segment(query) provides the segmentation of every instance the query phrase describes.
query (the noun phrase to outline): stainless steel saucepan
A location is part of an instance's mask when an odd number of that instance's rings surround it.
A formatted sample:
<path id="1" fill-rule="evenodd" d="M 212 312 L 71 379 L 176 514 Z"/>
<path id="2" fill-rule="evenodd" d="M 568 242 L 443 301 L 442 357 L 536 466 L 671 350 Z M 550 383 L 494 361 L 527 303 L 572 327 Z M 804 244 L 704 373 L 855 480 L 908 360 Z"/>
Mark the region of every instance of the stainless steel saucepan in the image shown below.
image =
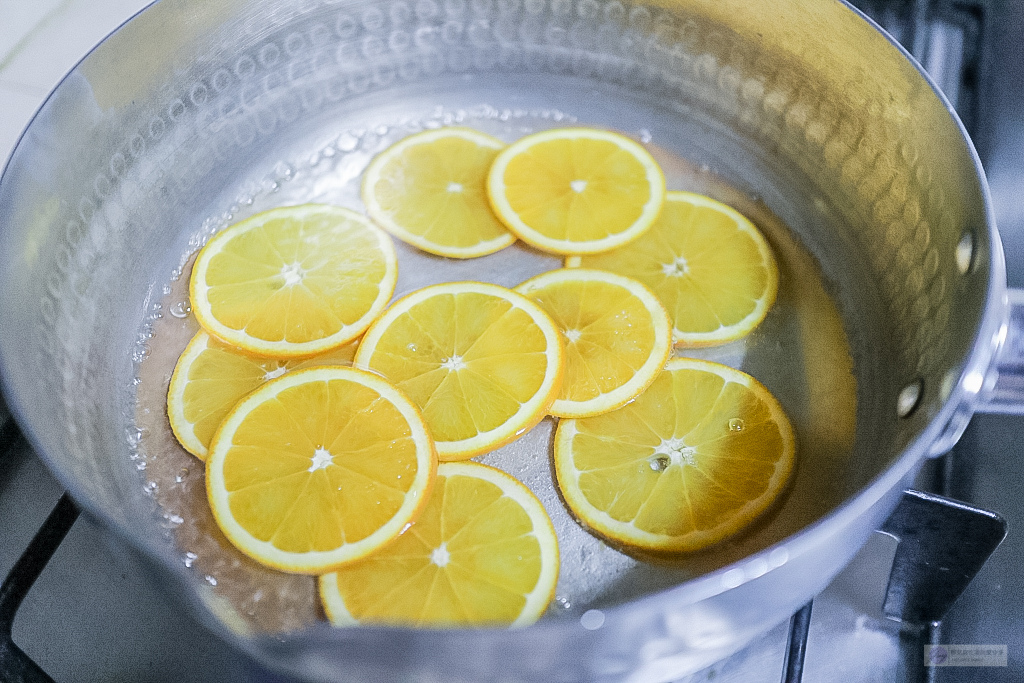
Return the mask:
<path id="1" fill-rule="evenodd" d="M 1005 283 L 1003 258 L 978 157 L 945 100 L 907 55 L 849 6 L 830 0 L 230 0 L 161 0 L 124 25 L 67 74 L 26 129 L 0 181 L 0 361 L 6 398 L 33 446 L 86 511 L 148 561 L 154 576 L 225 640 L 272 667 L 314 680 L 664 681 L 699 669 L 734 651 L 788 616 L 824 588 L 887 516 L 925 458 L 948 450 L 976 409 L 1018 411 L 1019 309 Z M 692 557 L 639 561 L 602 545 L 571 521 L 550 485 L 548 423 L 488 459 L 513 471 L 538 491 L 558 525 L 563 559 L 559 598 L 538 625 L 523 630 L 433 631 L 369 628 L 333 629 L 318 619 L 309 578 L 272 576 L 231 551 L 203 512 L 202 465 L 168 444 L 160 397 L 177 353 L 193 329 L 182 287 L 188 257 L 218 228 L 261 209 L 308 200 L 359 207 L 358 176 L 373 154 L 411 131 L 449 124 L 471 125 L 509 140 L 539 128 L 583 124 L 620 130 L 647 145 L 664 166 L 670 188 L 703 190 L 735 205 L 761 225 L 779 256 L 782 284 L 775 310 L 749 340 L 709 354 L 755 373 L 777 394 L 796 424 L 801 457 L 793 485 L 777 509 L 743 535 Z M 438 280 L 483 278 L 510 286 L 559 262 L 518 246 L 476 261 L 453 263 L 401 247 L 399 293 Z"/>

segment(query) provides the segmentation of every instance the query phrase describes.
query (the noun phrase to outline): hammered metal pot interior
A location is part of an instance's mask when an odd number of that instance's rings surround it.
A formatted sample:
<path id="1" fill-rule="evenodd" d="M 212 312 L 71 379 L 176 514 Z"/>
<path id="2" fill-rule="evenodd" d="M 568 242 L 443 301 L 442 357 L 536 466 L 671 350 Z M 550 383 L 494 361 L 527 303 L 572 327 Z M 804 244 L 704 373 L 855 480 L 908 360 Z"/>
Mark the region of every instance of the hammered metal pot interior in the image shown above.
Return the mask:
<path id="1" fill-rule="evenodd" d="M 0 185 L 1 363 L 9 401 L 37 449 L 88 510 L 145 553 L 215 629 L 274 665 L 328 679 L 343 665 L 350 672 L 422 672 L 425 657 L 438 672 L 490 671 L 495 662 L 524 679 L 615 679 L 659 661 L 675 676 L 739 647 L 821 589 L 884 515 L 883 493 L 862 504 L 862 516 L 826 527 L 829 513 L 881 476 L 942 409 L 971 350 L 989 291 L 990 241 L 982 185 L 970 146 L 939 96 L 900 51 L 848 6 L 830 1 L 687 0 L 628 4 L 615 0 L 161 1 L 109 38 L 72 72 L 48 100 L 17 147 Z M 832 473 L 832 499 L 802 513 L 782 511 L 774 528 L 693 560 L 676 578 L 695 580 L 674 590 L 661 579 L 594 605 L 608 611 L 606 634 L 624 634 L 634 651 L 615 646 L 616 658 L 599 657 L 602 638 L 552 614 L 538 629 L 471 636 L 473 657 L 439 633 L 301 630 L 283 640 L 262 636 L 261 605 L 232 602 L 208 579 L 234 572 L 231 566 L 203 567 L 203 558 L 183 558 L 179 526 L 146 471 L 159 466 L 141 445 L 135 404 L 139 366 L 149 355 L 153 324 L 173 312 L 154 308 L 190 255 L 217 229 L 262 207 L 301 200 L 297 184 L 340 203 L 358 204 L 355 179 L 375 151 L 399 130 L 456 123 L 492 126 L 512 135 L 538 122 L 613 126 L 682 154 L 698 169 L 710 169 L 787 225 L 817 264 L 842 316 L 858 381 L 855 454 Z M 761 552 L 765 571 L 738 575 L 748 591 L 723 597 L 735 583 L 695 583 Z M 768 553 L 813 524 L 822 541 L 805 563 Z M 896 409 L 907 385 L 921 390 L 910 411 Z M 666 591 L 640 602 L 630 599 L 653 589 Z"/>

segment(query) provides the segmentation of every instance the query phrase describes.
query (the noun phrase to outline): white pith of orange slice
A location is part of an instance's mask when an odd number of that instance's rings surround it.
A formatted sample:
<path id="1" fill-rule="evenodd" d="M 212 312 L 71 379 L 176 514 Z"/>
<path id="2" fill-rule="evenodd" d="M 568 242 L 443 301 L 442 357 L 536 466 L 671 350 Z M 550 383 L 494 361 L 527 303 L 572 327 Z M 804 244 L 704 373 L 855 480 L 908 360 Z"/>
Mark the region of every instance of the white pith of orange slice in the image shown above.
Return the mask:
<path id="1" fill-rule="evenodd" d="M 740 213 L 716 200 L 690 192 L 673 191 L 668 193 L 662 213 L 651 229 L 636 241 L 606 253 L 568 257 L 565 266 L 603 269 L 640 280 L 657 294 L 672 316 L 674 338 L 679 346 L 702 347 L 726 343 L 743 337 L 760 324 L 774 303 L 778 288 L 778 269 L 770 246 L 754 225 Z"/>
<path id="2" fill-rule="evenodd" d="M 376 156 L 366 169 L 362 185 L 362 196 L 369 217 L 394 236 L 429 253 L 454 258 L 472 258 L 492 253 L 511 245 L 516 239 L 493 213 L 487 200 L 485 184 L 488 171 L 496 155 L 505 145 L 502 141 L 469 128 L 448 127 L 421 132 L 402 139 Z"/>
<path id="3" fill-rule="evenodd" d="M 355 342 L 313 357 L 301 359 L 273 359 L 246 354 L 218 341 L 205 332 L 200 330 L 182 352 L 171 376 L 167 400 L 168 416 L 173 433 L 183 447 L 202 460 L 206 459 L 210 441 L 223 419 L 240 399 L 263 384 L 291 370 L 324 365 L 350 365 L 355 353 Z"/>
<path id="4" fill-rule="evenodd" d="M 325 610 L 332 623 L 339 626 L 381 624 L 421 627 L 527 626 L 539 618 L 553 598 L 559 571 L 559 551 L 554 529 L 540 501 L 522 483 L 500 470 L 474 462 L 440 463 L 434 492 L 421 516 L 396 541 L 370 557 L 319 578 L 319 587 Z"/>
<path id="5" fill-rule="evenodd" d="M 207 498 L 219 527 L 236 547 L 263 564 L 287 572 L 321 574 L 365 556 L 393 540 L 424 507 L 436 473 L 436 452 L 418 409 L 404 394 L 375 374 L 351 368 L 331 366 L 292 371 L 259 387 L 232 409 L 213 438 L 206 464 Z"/>
<path id="6" fill-rule="evenodd" d="M 490 170 L 487 183 L 488 198 L 494 211 L 511 232 L 536 248 L 557 254 L 578 254 L 602 252 L 628 243 L 648 230 L 660 212 L 665 197 L 665 178 L 658 164 L 641 145 L 617 133 L 589 128 L 561 128 L 531 134 L 513 143 L 499 153 Z"/>
<path id="7" fill-rule="evenodd" d="M 341 207 L 313 204 L 275 208 L 231 225 L 213 237 L 197 255 L 190 282 L 191 308 L 202 328 L 219 340 L 253 354 L 281 358 L 311 356 L 342 345 L 358 337 L 387 304 L 397 282 L 397 259 L 390 237 L 361 214 Z"/>
<path id="8" fill-rule="evenodd" d="M 551 407 L 551 414 L 560 417 L 585 417 L 606 412 L 620 407 L 637 396 L 653 381 L 664 365 L 672 351 L 671 325 L 667 312 L 654 294 L 642 284 L 629 278 L 604 271 L 588 269 L 557 269 L 537 276 L 519 285 L 515 290 L 537 303 L 551 316 L 564 338 L 566 371 L 559 397 Z"/>
<path id="9" fill-rule="evenodd" d="M 745 373 L 717 363 L 675 358 L 643 394 L 621 409 L 589 418 L 559 421 L 555 439 L 554 464 L 559 488 L 572 513 L 587 527 L 611 541 L 627 546 L 652 551 L 681 552 L 698 550 L 718 542 L 748 526 L 782 494 L 793 471 L 796 450 L 794 432 L 781 406 L 765 387 Z"/>
<path id="10" fill-rule="evenodd" d="M 378 372 L 404 391 L 422 410 L 442 461 L 467 459 L 510 442 L 541 420 L 550 408 L 562 383 L 563 355 L 561 336 L 550 317 L 537 305 L 516 292 L 497 285 L 477 282 L 454 282 L 425 287 L 402 298 L 385 311 L 365 334 L 354 357 L 356 366 Z"/>

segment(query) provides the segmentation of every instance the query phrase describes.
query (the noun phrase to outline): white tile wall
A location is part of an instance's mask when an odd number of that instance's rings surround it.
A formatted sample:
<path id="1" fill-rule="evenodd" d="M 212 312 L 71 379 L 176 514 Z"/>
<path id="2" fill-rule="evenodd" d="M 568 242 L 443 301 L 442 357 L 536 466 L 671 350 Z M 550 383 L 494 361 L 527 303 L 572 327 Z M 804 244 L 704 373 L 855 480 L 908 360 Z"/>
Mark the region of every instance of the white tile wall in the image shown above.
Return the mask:
<path id="1" fill-rule="evenodd" d="M 151 0 L 0 0 L 0 168 L 6 159 L 22 131 L 47 94 L 72 67 L 96 44 L 127 19 L 148 4 Z"/>
<path id="2" fill-rule="evenodd" d="M 12 49 L 19 43 L 25 40 L 45 19 L 56 11 L 61 4 L 61 0 L 1 0 L 0 5 L 0 16 L 3 20 L 0 24 L 0 56 L 0 62 L 5 62 Z"/>

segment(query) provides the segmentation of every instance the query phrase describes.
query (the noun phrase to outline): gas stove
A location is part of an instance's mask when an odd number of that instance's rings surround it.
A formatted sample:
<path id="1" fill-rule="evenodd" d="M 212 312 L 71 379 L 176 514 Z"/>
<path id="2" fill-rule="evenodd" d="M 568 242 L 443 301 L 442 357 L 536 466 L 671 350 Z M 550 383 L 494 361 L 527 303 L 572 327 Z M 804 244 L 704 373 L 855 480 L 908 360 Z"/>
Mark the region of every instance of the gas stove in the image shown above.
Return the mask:
<path id="1" fill-rule="evenodd" d="M 917 605 L 943 603 L 937 585 L 912 577 L 888 587 L 899 544 L 892 535 L 879 532 L 814 602 L 736 655 L 688 678 L 684 681 L 841 681 L 845 683 L 914 681 L 1014 681 L 1024 679 L 1024 574 L 1018 570 L 1024 542 L 1014 528 L 1024 520 L 1024 505 L 1016 450 L 1024 424 L 1019 416 L 977 415 L 952 453 L 926 464 L 916 486 L 1003 514 L 1011 531 L 949 611 L 899 621 L 889 618 L 901 598 Z M 0 430 L 0 576 L 7 576 L 51 513 L 71 526 L 67 534 L 41 541 L 57 548 L 34 583 L 13 573 L 0 594 L 0 619 L 13 618 L 13 641 L 34 663 L 18 675 L 7 671 L 8 680 L 101 681 L 282 681 L 220 642 L 150 585 L 140 564 L 86 516 L 76 517 L 75 508 L 8 419 Z M 1003 237 L 1010 286 L 1024 286 L 1024 206 L 1018 186 L 1024 177 L 1024 90 L 1024 4 L 1018 0 L 857 0 L 855 4 L 885 28 L 924 64 L 956 108 L 978 147 L 992 190 L 997 222 Z M 59 79 L 94 44 L 147 3 L 141 0 L 12 0 L 0 7 L 0 155 L 4 159 L 36 108 Z M 1006 653 L 1005 666 L 950 666 L 956 659 L 926 661 L 926 654 L 948 645 L 975 645 Z M 13 617 L 6 609 L 23 582 L 31 586 Z M 946 530 L 964 547 L 970 531 Z M 30 576 L 36 556 L 18 564 Z M 921 522 L 913 508 L 908 514 L 911 522 Z M 897 519 L 886 531 L 899 532 Z"/>

